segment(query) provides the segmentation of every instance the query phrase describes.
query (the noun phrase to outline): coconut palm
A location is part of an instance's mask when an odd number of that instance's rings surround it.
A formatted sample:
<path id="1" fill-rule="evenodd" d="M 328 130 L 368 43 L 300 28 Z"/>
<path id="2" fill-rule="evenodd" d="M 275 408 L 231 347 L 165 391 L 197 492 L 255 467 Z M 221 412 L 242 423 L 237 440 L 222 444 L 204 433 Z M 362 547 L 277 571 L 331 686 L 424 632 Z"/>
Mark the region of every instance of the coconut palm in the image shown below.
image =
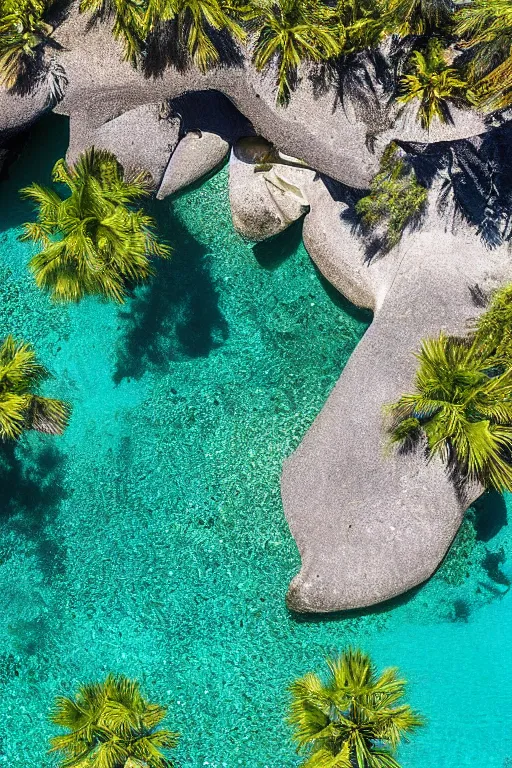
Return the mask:
<path id="1" fill-rule="evenodd" d="M 370 657 L 361 651 L 349 649 L 338 657 L 326 659 L 329 672 L 326 682 L 316 674 L 310 672 L 290 685 L 292 697 L 288 721 L 294 729 L 293 738 L 297 745 L 297 751 L 307 755 L 302 768 L 400 768 L 394 756 L 397 746 L 424 722 L 421 716 L 402 701 L 405 693 L 405 681 L 399 678 L 397 669 L 389 668 L 379 675 Z"/>
<path id="2" fill-rule="evenodd" d="M 449 101 L 462 100 L 468 83 L 461 79 L 457 70 L 447 64 L 441 42 L 435 39 L 428 44 L 425 54 L 418 50 L 412 53 L 410 61 L 411 72 L 403 76 L 400 82 L 402 94 L 397 101 L 404 103 L 418 101 L 418 111 L 417 116 L 423 128 L 429 129 L 434 118 L 438 118 L 441 122 L 446 123 L 452 121 L 449 109 Z"/>
<path id="3" fill-rule="evenodd" d="M 341 22 L 338 8 L 330 6 L 318 0 L 261 0 L 252 6 L 252 12 L 248 23 L 250 31 L 255 35 L 253 62 L 259 71 L 275 62 L 277 69 L 277 101 L 284 105 L 288 100 L 296 82 L 299 65 L 303 62 L 311 63 L 325 61 L 341 54 L 346 40 L 346 30 Z"/>
<path id="4" fill-rule="evenodd" d="M 388 32 L 403 37 L 423 35 L 442 30 L 450 23 L 454 5 L 452 0 L 383 0 L 383 14 L 385 18 L 385 27 Z"/>
<path id="5" fill-rule="evenodd" d="M 38 286 L 48 291 L 56 301 L 78 301 L 87 295 L 101 295 L 122 303 L 125 297 L 127 285 L 146 279 L 152 272 L 149 256 L 168 257 L 169 248 L 159 243 L 154 233 L 154 220 L 140 209 L 134 209 L 134 204 L 148 194 L 148 175 L 142 172 L 128 178 L 112 153 L 92 148 L 82 155 L 75 165 L 70 167 L 64 160 L 58 160 L 53 171 L 53 180 L 67 186 L 70 194 L 64 198 L 54 189 L 47 188 L 35 183 L 21 191 L 21 195 L 37 204 L 37 221 L 25 224 L 21 240 L 31 240 L 42 245 L 43 249 L 30 260 L 30 266 Z"/>
<path id="6" fill-rule="evenodd" d="M 480 107 L 490 111 L 512 106 L 512 5 L 509 0 L 473 0 L 461 7 L 456 16 L 457 22 L 456 33 L 467 40 L 466 47 L 470 49 L 472 57 L 471 73 L 474 79 L 477 103 Z"/>
<path id="7" fill-rule="evenodd" d="M 81 0 L 80 7 L 80 12 L 91 12 L 95 19 L 103 20 L 107 18 L 113 18 L 113 37 L 123 42 L 124 46 L 125 59 L 136 64 L 148 31 L 146 22 L 147 6 L 147 0 Z"/>
<path id="8" fill-rule="evenodd" d="M 53 0 L 0 0 L 0 83 L 8 88 L 13 88 L 23 74 L 30 62 L 34 60 L 40 47 L 46 42 L 53 31 L 53 27 L 45 21 L 45 16 L 53 4 Z"/>
<path id="9" fill-rule="evenodd" d="M 70 411 L 69 405 L 60 400 L 43 397 L 34 393 L 40 383 L 50 376 L 46 368 L 37 362 L 35 353 L 29 344 L 16 340 L 10 335 L 5 338 L 0 346 L 0 438 L 4 440 L 17 439 L 26 430 L 34 430 L 49 434 L 62 434 L 68 422 Z"/>
<path id="10" fill-rule="evenodd" d="M 245 33 L 237 18 L 240 12 L 235 2 L 231 3 L 221 0 L 148 0 L 146 23 L 148 31 L 155 30 L 157 35 L 162 24 L 171 23 L 175 42 L 181 54 L 186 54 L 203 73 L 220 63 L 221 59 L 219 48 L 219 33 L 225 33 L 236 41 L 244 41 Z"/>
<path id="11" fill-rule="evenodd" d="M 73 698 L 58 697 L 50 717 L 53 723 L 67 730 L 66 734 L 53 737 L 51 741 L 51 751 L 62 754 L 61 768 L 121 768 L 128 766 L 144 765 L 148 768 L 172 768 L 173 762 L 165 755 L 165 751 L 176 746 L 179 734 L 159 727 L 167 712 L 165 707 L 149 702 L 141 693 L 139 683 L 123 676 L 109 675 L 103 683 L 81 685 Z"/>
<path id="12" fill-rule="evenodd" d="M 360 215 L 363 224 L 370 232 L 382 227 L 386 230 L 380 250 L 387 251 L 398 244 L 406 227 L 418 219 L 425 207 L 428 194 L 426 188 L 419 183 L 413 169 L 407 160 L 405 152 L 392 142 L 386 148 L 381 159 L 380 170 L 371 181 L 370 194 L 360 199 L 355 207 L 356 213 Z"/>
<path id="13" fill-rule="evenodd" d="M 428 456 L 438 456 L 463 479 L 470 479 L 497 490 L 512 490 L 512 359 L 508 353 L 497 356 L 493 343 L 488 344 L 483 337 L 487 326 L 483 325 L 474 338 L 462 339 L 441 334 L 438 338 L 424 341 L 418 356 L 419 364 L 415 382 L 416 392 L 403 396 L 389 408 L 393 418 L 392 441 L 403 445 L 424 435 Z"/>

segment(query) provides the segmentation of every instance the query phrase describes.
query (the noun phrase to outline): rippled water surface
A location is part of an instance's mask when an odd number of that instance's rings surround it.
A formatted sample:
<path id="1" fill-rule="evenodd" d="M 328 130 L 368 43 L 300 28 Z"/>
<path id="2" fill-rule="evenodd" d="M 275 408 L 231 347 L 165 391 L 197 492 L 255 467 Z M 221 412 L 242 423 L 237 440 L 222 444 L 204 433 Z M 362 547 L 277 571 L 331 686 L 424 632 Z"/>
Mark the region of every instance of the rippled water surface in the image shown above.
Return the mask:
<path id="1" fill-rule="evenodd" d="M 36 128 L 24 153 L 0 187 L 0 335 L 10 332 L 31 342 L 55 376 L 45 389 L 74 403 L 73 419 L 65 437 L 54 439 L 33 434 L 0 453 L 0 761 L 10 766 L 49 766 L 47 712 L 56 694 L 72 692 L 78 682 L 101 678 L 110 670 L 140 678 L 151 697 L 170 704 L 170 725 L 183 733 L 178 755 L 182 765 L 234 768 L 283 768 L 297 764 L 284 721 L 287 683 L 351 642 L 371 651 L 380 665 L 398 665 L 410 682 L 410 701 L 428 716 L 428 726 L 402 752 L 403 768 L 510 768 L 512 764 L 512 704 L 510 542 L 506 507 L 501 497 L 491 497 L 468 519 L 448 560 L 433 580 L 410 598 L 379 612 L 320 621 L 296 620 L 283 605 L 287 584 L 300 562 L 284 519 L 279 494 L 280 467 L 317 414 L 370 319 L 349 306 L 319 278 L 300 241 L 300 227 L 269 244 L 253 247 L 235 234 L 230 221 L 226 169 L 177 200 L 154 207 L 162 231 L 176 249 L 171 262 L 160 264 L 154 280 L 120 308 L 93 299 L 72 307 L 56 307 L 34 287 L 26 266 L 33 248 L 16 240 L 20 224 L 30 216 L 29 208 L 18 200 L 17 189 L 33 180 L 47 182 L 53 162 L 66 151 L 66 120 L 53 117 Z"/>

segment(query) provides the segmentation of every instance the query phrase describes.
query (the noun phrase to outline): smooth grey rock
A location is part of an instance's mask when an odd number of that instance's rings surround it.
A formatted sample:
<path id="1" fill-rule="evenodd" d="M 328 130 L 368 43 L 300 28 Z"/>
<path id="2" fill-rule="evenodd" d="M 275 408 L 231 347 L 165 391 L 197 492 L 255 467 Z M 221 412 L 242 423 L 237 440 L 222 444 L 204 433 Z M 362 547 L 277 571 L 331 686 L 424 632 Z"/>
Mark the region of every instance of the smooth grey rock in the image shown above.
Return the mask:
<path id="1" fill-rule="evenodd" d="M 233 150 L 230 159 L 229 191 L 231 210 L 234 227 L 242 236 L 255 241 L 263 240 L 282 232 L 305 212 L 305 207 L 291 199 L 289 195 L 285 205 L 286 194 L 267 183 L 264 172 L 255 172 L 255 165 L 241 161 Z"/>
<path id="2" fill-rule="evenodd" d="M 175 149 L 168 163 L 157 195 L 157 199 L 162 199 L 179 191 L 196 182 L 220 166 L 225 159 L 229 151 L 229 144 L 215 133 L 201 132 L 191 132 L 182 139 Z"/>
<path id="3" fill-rule="evenodd" d="M 48 102 L 48 95 L 44 88 L 39 88 L 33 93 L 23 97 L 14 94 L 0 86 L 0 137 L 4 139 L 28 127 L 50 109 Z"/>
<path id="4" fill-rule="evenodd" d="M 396 272 L 398 256 L 396 251 L 387 255 L 385 259 L 376 259 L 369 262 L 365 257 L 364 242 L 354 233 L 353 224 L 343 217 L 349 207 L 344 202 L 334 200 L 322 180 L 317 178 L 307 186 L 305 192 L 312 208 L 304 220 L 303 237 L 305 246 L 309 254 L 326 279 L 351 302 L 359 307 L 375 310 L 383 300 L 388 287 Z"/>
<path id="5" fill-rule="evenodd" d="M 113 152 L 125 169 L 144 169 L 150 173 L 155 187 L 159 185 L 163 177 L 169 158 L 177 144 L 179 132 L 179 119 L 169 120 L 160 118 L 158 104 L 145 104 L 122 114 L 98 127 L 92 126 L 85 113 L 73 116 L 70 121 L 70 141 L 67 158 L 72 164 L 83 151 L 92 146 Z"/>
<path id="6" fill-rule="evenodd" d="M 378 158 L 369 151 L 365 143 L 367 130 L 363 124 L 349 121 L 342 109 L 335 109 L 335 97 L 332 92 L 317 96 L 307 76 L 302 80 L 303 84 L 287 108 L 276 106 L 272 73 L 261 75 L 247 62 L 241 67 L 220 67 L 203 75 L 192 67 L 184 72 L 169 67 L 160 78 L 149 79 L 122 60 L 122 47 L 112 39 L 108 24 L 100 24 L 88 29 L 87 19 L 77 13 L 75 7 L 65 22 L 56 30 L 55 38 L 63 46 L 58 58 L 68 77 L 65 98 L 54 110 L 67 115 L 83 114 L 86 108 L 88 122 L 97 127 L 127 111 L 141 105 L 175 98 L 186 92 L 216 90 L 227 96 L 254 127 L 256 133 L 261 134 L 287 154 L 305 160 L 310 166 L 347 184 L 362 188 L 367 187 L 378 166 Z"/>
<path id="7" fill-rule="evenodd" d="M 465 509 L 481 492 L 482 488 L 468 488 L 465 499 L 457 493 L 443 465 L 438 460 L 427 462 L 421 451 L 406 456 L 390 449 L 382 408 L 413 388 L 417 362 L 414 356 L 424 338 L 437 335 L 442 328 L 449 333 L 466 333 L 467 323 L 481 311 L 474 304 L 470 289 L 478 284 L 485 292 L 510 280 L 511 254 L 506 246 L 489 252 L 472 231 L 453 233 L 432 213 L 421 232 L 406 235 L 398 251 L 400 266 L 377 307 L 374 320 L 348 362 L 329 399 L 295 453 L 285 462 L 282 478 L 282 496 L 286 517 L 301 554 L 302 568 L 289 587 L 288 605 L 299 612 L 329 612 L 370 606 L 399 595 L 430 577 L 443 559 L 461 523 Z"/>

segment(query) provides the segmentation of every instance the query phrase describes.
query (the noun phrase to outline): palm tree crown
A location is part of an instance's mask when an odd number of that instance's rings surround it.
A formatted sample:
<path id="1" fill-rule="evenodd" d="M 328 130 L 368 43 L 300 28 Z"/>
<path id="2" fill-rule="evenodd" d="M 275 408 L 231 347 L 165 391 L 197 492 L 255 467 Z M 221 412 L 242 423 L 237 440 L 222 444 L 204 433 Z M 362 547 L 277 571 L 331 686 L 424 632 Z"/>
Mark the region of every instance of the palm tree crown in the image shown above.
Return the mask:
<path id="1" fill-rule="evenodd" d="M 159 727 L 167 712 L 166 708 L 150 702 L 142 696 L 138 682 L 122 676 L 109 675 L 103 683 L 81 685 L 74 698 L 58 697 L 51 715 L 52 722 L 70 732 L 51 739 L 51 751 L 61 753 L 63 757 L 61 768 L 123 768 L 127 765 L 145 765 L 149 768 L 172 768 L 173 764 L 162 751 L 176 747 L 179 734 Z"/>
<path id="2" fill-rule="evenodd" d="M 330 677 L 325 682 L 316 674 L 310 672 L 290 685 L 292 700 L 288 720 L 295 730 L 293 737 L 299 751 L 307 754 L 302 768 L 400 768 L 393 754 L 401 741 L 423 723 L 422 718 L 402 701 L 405 691 L 405 681 L 399 678 L 395 668 L 387 669 L 379 676 L 369 656 L 358 650 L 349 649 L 338 657 L 326 659 Z"/>
<path id="3" fill-rule="evenodd" d="M 475 86 L 478 106 L 490 111 L 504 108 L 512 105 L 512 4 L 507 0 L 472 0 L 457 12 L 457 34 L 467 40 L 466 46 L 470 49 L 473 56 L 471 70 L 476 82 Z"/>
<path id="4" fill-rule="evenodd" d="M 260 70 L 265 68 L 275 60 L 277 67 L 277 97 L 279 103 L 286 103 L 295 84 L 299 65 L 303 62 L 316 62 L 323 61 L 341 54 L 345 37 L 345 32 L 340 20 L 338 8 L 329 6 L 318 0 L 277 0 L 273 2 L 261 2 L 253 6 L 249 22 L 249 30 L 255 34 L 254 55 L 255 66 Z"/>
<path id="5" fill-rule="evenodd" d="M 147 32 L 146 16 L 147 10 L 146 0 L 81 0 L 79 8 L 81 13 L 91 12 L 94 18 L 102 19 L 112 17 L 113 21 L 112 33 L 115 39 L 120 39 L 124 44 L 125 59 L 135 65 L 142 48 Z"/>
<path id="6" fill-rule="evenodd" d="M 418 35 L 423 35 L 439 31 L 449 24 L 453 10 L 453 2 L 449 0 L 383 0 L 383 6 L 386 30 L 391 33 L 403 37 Z"/>
<path id="7" fill-rule="evenodd" d="M 17 438 L 26 430 L 30 429 L 49 434 L 62 434 L 68 422 L 70 411 L 69 405 L 62 401 L 40 396 L 32 391 L 51 375 L 43 366 L 37 363 L 35 353 L 29 345 L 21 341 L 17 341 L 10 335 L 5 338 L 0 347 L 0 438 L 4 440 Z"/>
<path id="8" fill-rule="evenodd" d="M 414 100 L 418 102 L 418 117 L 423 127 L 428 130 L 435 116 L 445 124 L 451 120 L 448 104 L 448 100 L 460 99 L 467 85 L 460 77 L 456 69 L 448 65 L 445 58 L 441 42 L 434 38 L 427 47 L 425 54 L 418 50 L 412 53 L 410 61 L 411 73 L 405 75 L 401 80 L 402 94 L 397 101 L 407 103 Z"/>
<path id="9" fill-rule="evenodd" d="M 491 317 L 486 317 L 473 339 L 462 339 L 441 334 L 438 338 L 423 342 L 418 358 L 420 363 L 416 378 L 416 392 L 402 396 L 390 409 L 393 418 L 392 441 L 403 444 L 416 440 L 422 433 L 425 437 L 428 455 L 438 455 L 463 479 L 476 480 L 485 486 L 499 490 L 512 490 L 512 359 L 509 349 L 495 347 L 491 337 L 486 338 L 485 333 L 494 313 L 491 307 Z"/>
<path id="10" fill-rule="evenodd" d="M 148 0 L 147 23 L 148 32 L 156 28 L 162 23 L 171 22 L 178 44 L 182 51 L 186 52 L 196 66 L 203 72 L 220 63 L 220 54 L 215 39 L 215 33 L 226 32 L 236 41 L 240 42 L 245 39 L 245 32 L 237 20 L 238 13 L 236 2 L 230 3 L 223 0 Z"/>
<path id="11" fill-rule="evenodd" d="M 113 154 L 93 149 L 85 153 L 72 168 L 63 160 L 57 161 L 53 171 L 53 181 L 67 185 L 70 195 L 63 198 L 54 190 L 35 183 L 21 191 L 23 196 L 35 202 L 37 209 L 37 222 L 25 224 L 22 239 L 41 243 L 44 249 L 30 260 L 30 266 L 38 286 L 49 291 L 56 301 L 78 301 L 86 295 L 102 295 L 122 303 L 126 294 L 127 285 L 147 278 L 152 272 L 149 256 L 168 257 L 169 248 L 159 243 L 153 231 L 154 220 L 139 209 L 134 209 L 132 205 L 148 194 L 148 177 L 143 172 L 128 179 Z"/>
<path id="12" fill-rule="evenodd" d="M 0 0 L 0 83 L 8 88 L 14 87 L 28 62 L 35 57 L 37 48 L 51 35 L 53 28 L 43 18 L 53 3 L 53 0 Z"/>

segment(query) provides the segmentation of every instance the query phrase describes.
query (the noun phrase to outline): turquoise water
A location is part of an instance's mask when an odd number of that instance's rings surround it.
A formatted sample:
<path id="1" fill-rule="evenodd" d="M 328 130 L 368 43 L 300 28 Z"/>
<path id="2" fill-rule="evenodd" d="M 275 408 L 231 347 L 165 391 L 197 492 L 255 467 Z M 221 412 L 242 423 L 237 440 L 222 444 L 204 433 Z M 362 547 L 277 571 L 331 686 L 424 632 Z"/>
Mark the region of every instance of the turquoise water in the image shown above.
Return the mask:
<path id="1" fill-rule="evenodd" d="M 286 686 L 294 677 L 321 666 L 324 655 L 355 643 L 372 652 L 380 665 L 398 665 L 410 682 L 410 701 L 428 717 L 428 725 L 401 754 L 404 768 L 460 767 L 511 768 L 512 734 L 508 719 L 512 703 L 510 557 L 512 546 L 503 500 L 493 497 L 466 522 L 455 548 L 438 574 L 421 590 L 385 610 L 322 620 L 302 620 L 288 614 L 283 599 L 290 579 L 299 567 L 299 558 L 283 516 L 279 493 L 280 467 L 317 414 L 370 319 L 349 306 L 321 281 L 300 243 L 300 228 L 270 244 L 254 248 L 233 233 L 229 213 L 226 170 L 175 201 L 154 207 L 162 230 L 176 249 L 173 261 L 159 265 L 157 277 L 121 309 L 93 299 L 72 307 L 55 307 L 34 288 L 26 266 L 32 250 L 15 239 L 30 210 L 17 199 L 17 188 L 33 180 L 48 182 L 49 170 L 66 145 L 66 120 L 55 117 L 37 127 L 23 156 L 0 187 L 0 288 L 1 336 L 9 331 L 31 342 L 55 376 L 45 390 L 74 402 L 73 419 L 62 439 L 30 434 L 13 449 L 4 447 L 0 464 L 0 765 L 49 767 L 47 712 L 55 695 L 71 692 L 80 681 L 100 679 L 110 670 L 139 678 L 150 697 L 170 704 L 169 724 L 183 733 L 178 754 L 182 766 L 281 768 L 298 764 L 285 726 Z"/>

